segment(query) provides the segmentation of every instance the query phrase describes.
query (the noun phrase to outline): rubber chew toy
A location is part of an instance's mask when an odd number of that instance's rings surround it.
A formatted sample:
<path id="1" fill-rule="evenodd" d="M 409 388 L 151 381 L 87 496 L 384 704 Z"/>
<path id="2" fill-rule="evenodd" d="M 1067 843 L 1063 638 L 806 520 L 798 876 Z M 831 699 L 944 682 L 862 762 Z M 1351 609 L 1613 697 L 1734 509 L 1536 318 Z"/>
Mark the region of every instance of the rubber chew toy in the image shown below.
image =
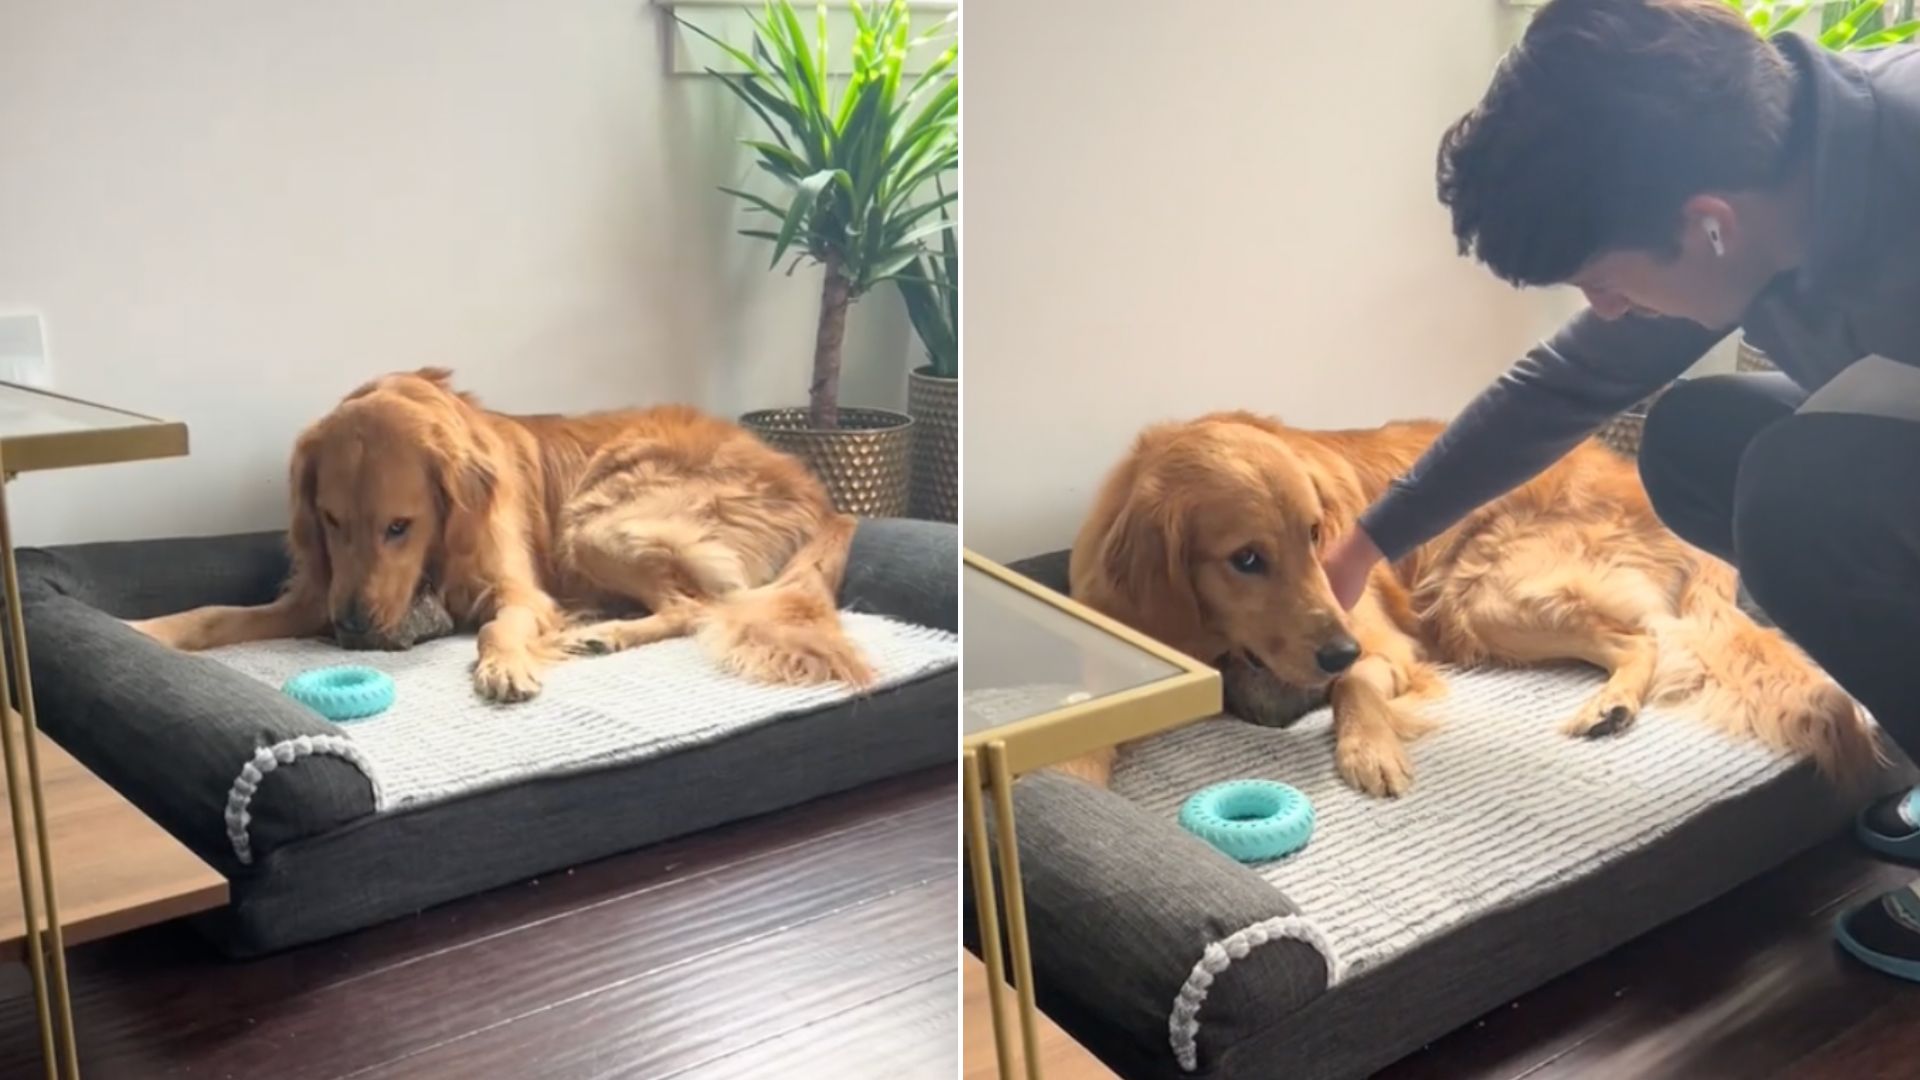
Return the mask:
<path id="1" fill-rule="evenodd" d="M 332 721 L 349 721 L 376 715 L 392 706 L 397 692 L 390 676 L 371 668 L 360 666 L 337 666 L 309 670 L 291 678 L 282 687 L 283 693 Z"/>
<path id="2" fill-rule="evenodd" d="M 1305 795 L 1289 785 L 1265 780 L 1242 780 L 1213 785 L 1193 794 L 1182 807 L 1178 820 L 1183 827 L 1233 859 L 1246 863 L 1274 860 L 1296 852 L 1308 843 L 1314 827 L 1314 810 Z"/>

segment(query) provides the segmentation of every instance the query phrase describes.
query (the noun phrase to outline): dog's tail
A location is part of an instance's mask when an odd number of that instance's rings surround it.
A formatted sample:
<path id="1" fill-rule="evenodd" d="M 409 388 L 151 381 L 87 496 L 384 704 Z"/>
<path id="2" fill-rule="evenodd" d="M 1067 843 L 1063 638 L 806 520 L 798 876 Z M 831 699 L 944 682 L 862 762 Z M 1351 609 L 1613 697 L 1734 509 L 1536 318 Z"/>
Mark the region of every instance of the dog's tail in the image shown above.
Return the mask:
<path id="1" fill-rule="evenodd" d="M 1662 629 L 1663 657 L 1654 688 L 1655 700 L 1683 703 L 1731 734 L 1754 738 L 1767 746 L 1811 759 L 1822 773 L 1845 791 L 1859 790 L 1884 760 L 1873 730 L 1854 701 L 1779 632 L 1759 625 L 1735 604 L 1735 575 L 1728 565 L 1702 557 L 1682 590 L 1678 617 Z"/>
<path id="2" fill-rule="evenodd" d="M 798 549 L 777 577 L 766 585 L 733 592 L 714 602 L 700 617 L 696 637 L 725 670 L 764 681 L 795 684 L 812 684 L 839 681 L 863 688 L 872 682 L 873 672 L 842 626 L 837 607 L 837 594 L 845 569 L 857 519 L 835 513 Z"/>

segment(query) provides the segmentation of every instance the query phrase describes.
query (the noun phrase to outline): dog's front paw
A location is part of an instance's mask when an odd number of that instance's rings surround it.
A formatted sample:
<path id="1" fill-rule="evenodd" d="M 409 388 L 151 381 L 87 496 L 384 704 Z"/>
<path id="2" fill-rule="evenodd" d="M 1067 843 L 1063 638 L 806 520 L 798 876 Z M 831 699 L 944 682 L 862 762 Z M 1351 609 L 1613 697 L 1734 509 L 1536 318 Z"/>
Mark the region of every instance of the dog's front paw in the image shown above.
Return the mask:
<path id="1" fill-rule="evenodd" d="M 163 616 L 155 618 L 140 620 L 124 620 L 125 625 L 159 643 L 170 648 L 182 649 L 185 643 L 178 630 L 179 620 L 171 616 Z"/>
<path id="2" fill-rule="evenodd" d="M 1399 739 L 1385 734 L 1378 736 L 1340 739 L 1336 751 L 1336 762 L 1339 773 L 1348 784 L 1365 794 L 1377 797 L 1398 797 L 1411 788 L 1413 780 L 1411 764 Z"/>
<path id="3" fill-rule="evenodd" d="M 514 703 L 526 701 L 537 695 L 542 688 L 531 657 L 491 654 L 480 658 L 474 670 L 474 684 L 479 695 L 487 700 L 499 703 Z"/>

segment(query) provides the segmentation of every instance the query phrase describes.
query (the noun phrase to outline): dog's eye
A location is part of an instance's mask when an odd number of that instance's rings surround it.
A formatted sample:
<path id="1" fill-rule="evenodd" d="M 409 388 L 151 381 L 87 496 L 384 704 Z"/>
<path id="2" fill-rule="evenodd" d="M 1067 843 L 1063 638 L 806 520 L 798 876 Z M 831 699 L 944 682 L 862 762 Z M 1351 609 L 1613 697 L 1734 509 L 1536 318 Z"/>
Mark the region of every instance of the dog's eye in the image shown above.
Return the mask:
<path id="1" fill-rule="evenodd" d="M 1316 522 L 1310 526 L 1310 542 L 1315 545 L 1320 544 L 1323 534 L 1321 525 Z"/>
<path id="2" fill-rule="evenodd" d="M 411 523 L 410 519 L 394 519 L 386 528 L 386 536 L 390 539 L 397 539 L 404 536 L 407 532 Z"/>
<path id="3" fill-rule="evenodd" d="M 331 530 L 338 530 L 339 526 L 338 520 L 331 513 L 322 513 L 323 520 L 326 527 Z"/>
<path id="4" fill-rule="evenodd" d="M 1250 547 L 1240 549 L 1232 554 L 1229 559 L 1230 565 L 1238 572 L 1251 575 L 1264 573 L 1266 569 L 1266 562 L 1264 558 L 1258 551 Z"/>

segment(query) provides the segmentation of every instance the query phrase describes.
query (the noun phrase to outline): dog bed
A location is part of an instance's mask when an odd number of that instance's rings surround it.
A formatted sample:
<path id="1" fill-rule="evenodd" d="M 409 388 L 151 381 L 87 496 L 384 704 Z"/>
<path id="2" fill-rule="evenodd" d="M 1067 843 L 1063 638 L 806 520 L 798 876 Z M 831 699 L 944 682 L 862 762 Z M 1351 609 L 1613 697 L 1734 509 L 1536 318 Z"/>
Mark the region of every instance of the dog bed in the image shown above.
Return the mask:
<path id="1" fill-rule="evenodd" d="M 1449 673 L 1450 694 L 1425 707 L 1443 726 L 1411 746 L 1415 788 L 1401 800 L 1374 800 L 1349 789 L 1334 773 L 1330 716 L 1323 708 L 1284 730 L 1219 717 L 1137 744 L 1120 759 L 1110 791 L 1047 772 L 1025 777 L 1015 793 L 1036 977 L 1043 1009 L 1126 1076 L 1361 1077 L 1504 1002 L 1729 889 L 1843 827 L 1849 808 L 1803 765 L 1654 708 L 1622 737 L 1585 742 L 1560 735 L 1559 722 L 1602 683 L 1597 671 L 1571 669 Z M 1180 802 L 1203 786 L 1242 777 L 1282 780 L 1313 800 L 1317 827 L 1306 849 L 1278 861 L 1243 866 L 1210 849 L 1175 824 Z M 1066 581 L 1063 555 L 1015 567 L 1057 589 Z M 1884 778 L 1888 791 L 1913 777 L 1904 764 Z"/>
<path id="2" fill-rule="evenodd" d="M 228 953 L 245 956 L 335 935 L 458 897 L 737 819 L 765 813 L 891 775 L 952 760 L 956 722 L 957 538 L 951 525 L 873 519 L 857 531 L 841 600 L 851 633 L 867 648 L 881 681 L 869 696 L 834 688 L 765 688 L 720 675 L 689 640 L 551 667 L 541 696 L 518 705 L 492 707 L 472 694 L 472 638 L 446 638 L 403 653 L 349 653 L 315 642 L 263 642 L 189 655 L 161 647 L 119 622 L 208 603 L 256 604 L 272 597 L 287 569 L 279 534 L 70 546 L 19 554 L 34 687 L 43 727 L 79 759 L 231 880 L 231 904 L 200 923 Z M 318 665 L 369 665 L 392 675 L 399 695 L 390 711 L 335 725 L 278 691 L 286 676 Z"/>

